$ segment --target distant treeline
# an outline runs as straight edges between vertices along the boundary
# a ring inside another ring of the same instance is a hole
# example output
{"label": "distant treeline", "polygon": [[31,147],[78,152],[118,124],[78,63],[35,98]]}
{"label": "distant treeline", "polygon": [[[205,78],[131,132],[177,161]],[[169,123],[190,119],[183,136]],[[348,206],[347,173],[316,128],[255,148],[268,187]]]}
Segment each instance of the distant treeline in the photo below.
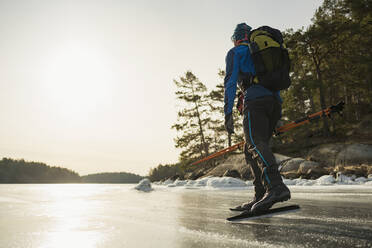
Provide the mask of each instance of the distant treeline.
{"label": "distant treeline", "polygon": [[121,173],[104,173],[92,174],[84,176],[81,177],[82,181],[82,182],[87,183],[138,183],[141,179],[142,181],[143,177],[135,174],[123,172],[119,172]]}
{"label": "distant treeline", "polygon": [[8,158],[3,158],[0,162],[0,183],[79,183],[81,180],[80,176],[76,172],[69,170],[65,168],[57,167],[52,167],[40,162],[27,162],[23,159],[19,160],[15,160]]}
{"label": "distant treeline", "polygon": [[29,162],[22,159],[20,160],[16,160],[8,158],[3,158],[0,162],[0,183],[137,183],[144,177],[130,173],[121,172],[119,173],[105,173],[93,174],[81,177],[78,173],[68,169],[59,167],[52,167],[40,162]]}

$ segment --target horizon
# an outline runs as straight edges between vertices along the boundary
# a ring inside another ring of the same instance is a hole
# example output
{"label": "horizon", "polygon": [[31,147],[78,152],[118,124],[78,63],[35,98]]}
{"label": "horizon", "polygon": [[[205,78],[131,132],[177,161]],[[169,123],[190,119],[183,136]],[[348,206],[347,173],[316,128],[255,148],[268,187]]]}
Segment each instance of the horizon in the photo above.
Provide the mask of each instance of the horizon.
{"label": "horizon", "polygon": [[263,25],[269,25],[284,30],[292,28],[296,30],[309,25],[316,10],[323,1],[317,0],[302,2],[291,1],[291,6],[271,0],[263,1],[201,1],[175,1],[168,0],[154,1],[84,1],[9,0],[0,2],[0,31],[3,36],[0,47],[2,57],[0,61],[0,112],[0,156],[15,159],[22,159],[70,169],[81,175],[109,172],[124,172],[146,175],[150,169],[160,164],[177,163],[179,150],[174,147],[176,132],[169,127],[176,122],[177,106],[173,81],[183,75],[187,70],[191,70],[210,90],[219,82],[218,69],[224,69],[225,55],[233,45],[230,38],[237,23],[245,22],[254,28]]}

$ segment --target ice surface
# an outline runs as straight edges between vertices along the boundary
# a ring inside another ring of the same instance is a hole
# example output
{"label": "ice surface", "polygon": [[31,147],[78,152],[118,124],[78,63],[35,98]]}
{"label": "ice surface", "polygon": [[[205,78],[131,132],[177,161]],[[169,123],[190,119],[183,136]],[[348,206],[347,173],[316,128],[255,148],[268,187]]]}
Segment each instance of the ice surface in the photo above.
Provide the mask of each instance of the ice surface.
{"label": "ice surface", "polygon": [[[207,186],[210,182],[220,182],[216,185],[224,185],[232,179],[222,179],[209,178],[200,180],[207,183],[202,187],[194,187],[195,181],[185,181],[186,185],[173,188],[152,184],[155,190],[150,193],[139,192],[132,189],[135,185],[121,184],[81,184],[37,185],[33,184],[21,185],[0,184],[0,248],[18,247],[63,248],[69,247],[108,248],[135,247],[140,248],[156,247],[197,248],[259,248],[284,247],[288,248],[321,247],[333,248],[346,247],[371,247],[372,233],[372,217],[371,213],[372,191],[372,181],[359,185],[342,185],[335,183],[331,186],[291,186],[292,199],[284,204],[300,204],[301,211],[266,219],[254,220],[242,225],[228,223],[224,220],[236,213],[229,212],[229,208],[253,198],[253,187],[242,188],[225,185],[226,189]],[[304,184],[315,181],[301,179],[292,181]],[[190,186],[197,190],[186,190]]]}

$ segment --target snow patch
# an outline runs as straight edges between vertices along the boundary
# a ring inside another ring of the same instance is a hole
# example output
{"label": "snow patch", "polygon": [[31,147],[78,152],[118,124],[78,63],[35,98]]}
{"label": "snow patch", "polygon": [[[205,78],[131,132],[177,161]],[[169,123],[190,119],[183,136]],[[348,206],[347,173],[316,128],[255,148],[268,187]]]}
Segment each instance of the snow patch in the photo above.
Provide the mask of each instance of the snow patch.
{"label": "snow patch", "polygon": [[[180,187],[188,189],[207,188],[215,188],[219,189],[228,188],[245,188],[253,186],[253,182],[249,180],[245,181],[236,178],[228,177],[214,177],[210,176],[194,180],[167,180],[161,183],[156,183],[159,185],[169,187]],[[336,179],[331,175],[325,175],[315,180],[299,178],[295,179],[286,179],[282,177],[284,183],[289,186],[315,186],[338,185],[361,185],[372,186],[372,176],[368,177],[370,178],[351,176],[347,176],[341,173],[338,173]]]}
{"label": "snow patch", "polygon": [[354,180],[354,181],[358,183],[362,184],[368,181],[368,179],[364,177],[359,177]]}
{"label": "snow patch", "polygon": [[134,187],[134,189],[145,192],[149,192],[153,190],[151,186],[151,183],[149,179],[145,178],[146,179],[141,180],[138,185]]}
{"label": "snow patch", "polygon": [[338,172],[336,178],[336,182],[339,184],[353,184],[353,182],[352,178],[345,175],[340,172]]}
{"label": "snow patch", "polygon": [[322,176],[320,178],[316,179],[316,184],[319,185],[330,185],[335,183],[335,178],[331,175],[326,175]]}
{"label": "snow patch", "polygon": [[284,184],[289,185],[296,185],[296,182],[294,180],[288,179],[283,179]]}
{"label": "snow patch", "polygon": [[211,178],[207,181],[206,186],[216,188],[222,188],[239,187],[245,187],[247,186],[246,182],[236,178],[228,177],[215,177]]}

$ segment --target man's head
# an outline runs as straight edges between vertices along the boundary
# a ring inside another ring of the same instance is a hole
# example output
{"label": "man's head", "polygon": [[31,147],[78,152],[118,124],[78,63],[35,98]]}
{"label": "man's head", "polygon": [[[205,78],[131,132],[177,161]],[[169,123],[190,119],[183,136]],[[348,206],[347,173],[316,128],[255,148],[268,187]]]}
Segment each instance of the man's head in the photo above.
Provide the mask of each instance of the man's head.
{"label": "man's head", "polygon": [[248,25],[245,23],[241,23],[237,25],[231,38],[231,39],[234,43],[235,46],[240,44],[242,41],[246,41],[248,40],[248,36],[252,28]]}

